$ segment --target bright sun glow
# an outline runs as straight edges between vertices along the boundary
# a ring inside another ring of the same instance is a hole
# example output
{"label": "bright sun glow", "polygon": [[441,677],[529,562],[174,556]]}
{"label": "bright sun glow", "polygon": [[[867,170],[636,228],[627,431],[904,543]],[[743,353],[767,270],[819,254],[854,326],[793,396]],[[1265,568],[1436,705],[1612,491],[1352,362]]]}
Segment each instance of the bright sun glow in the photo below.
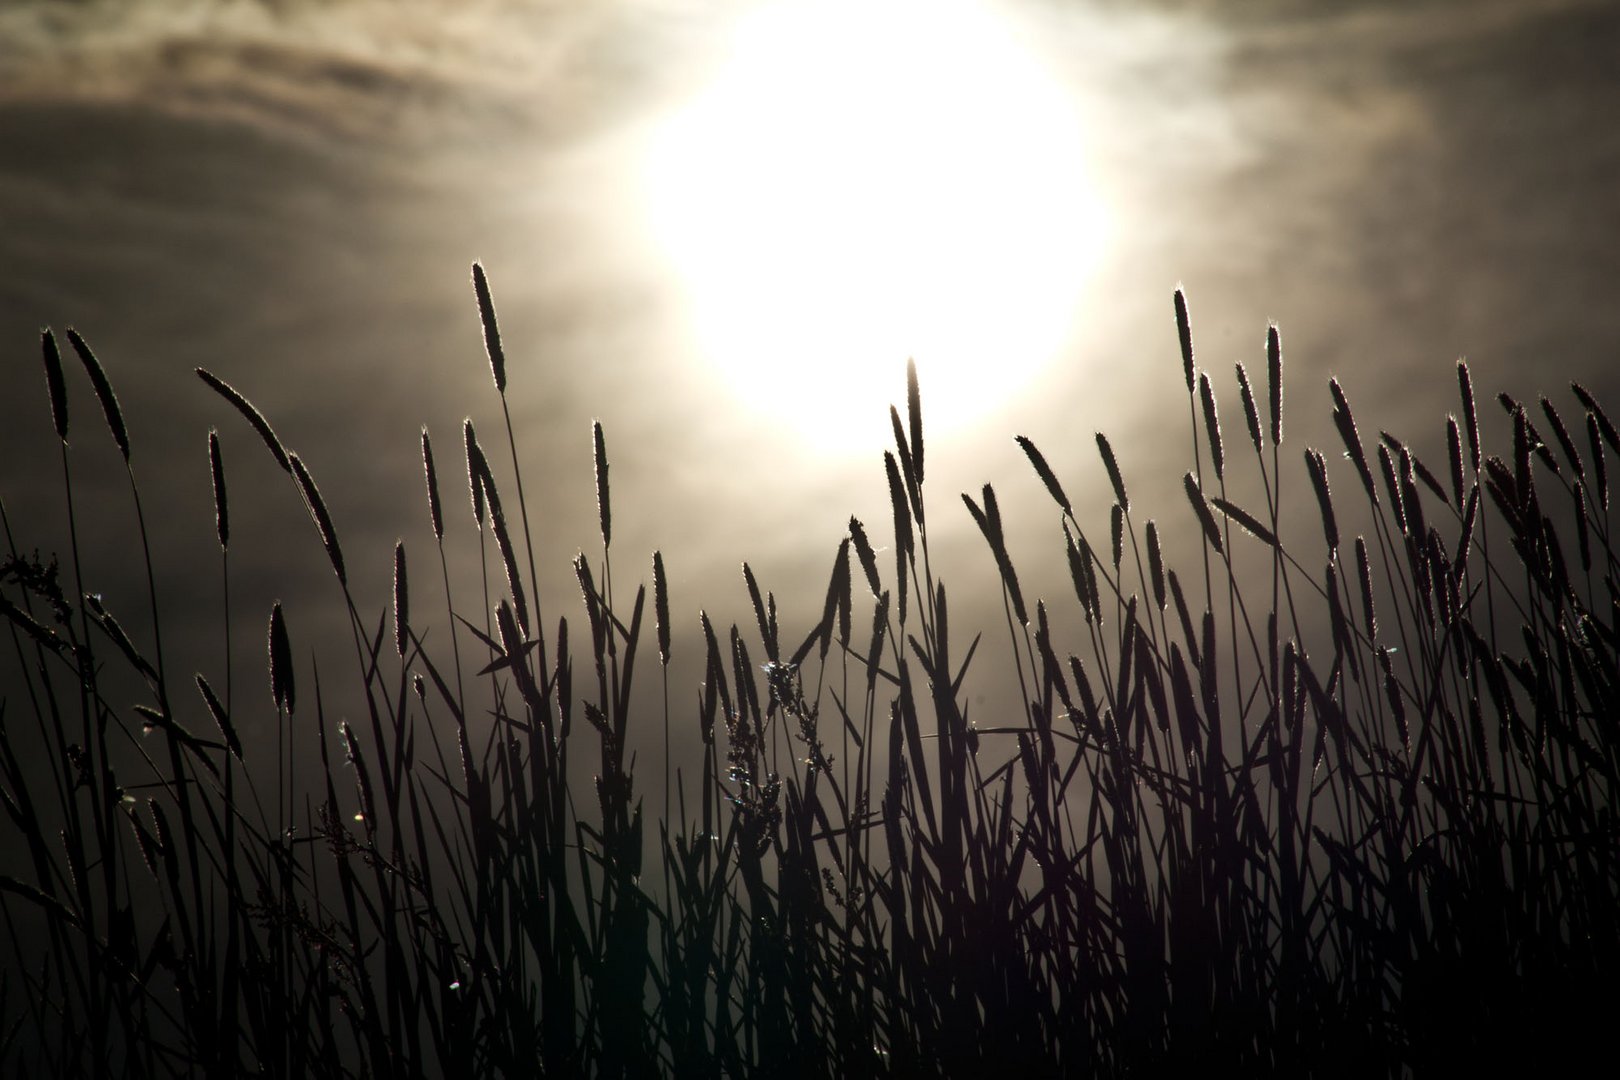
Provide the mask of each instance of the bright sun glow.
{"label": "bright sun glow", "polygon": [[712,83],[659,131],[647,171],[653,226],[684,282],[699,346],[731,391],[821,448],[867,449],[888,427],[885,404],[903,399],[905,360],[917,360],[931,431],[972,423],[1056,358],[1068,336],[1080,295],[1101,244],[1103,216],[1085,169],[1081,128],[1073,98],[1021,41],[1007,17],[974,0],[779,0],[739,24],[726,62]]}

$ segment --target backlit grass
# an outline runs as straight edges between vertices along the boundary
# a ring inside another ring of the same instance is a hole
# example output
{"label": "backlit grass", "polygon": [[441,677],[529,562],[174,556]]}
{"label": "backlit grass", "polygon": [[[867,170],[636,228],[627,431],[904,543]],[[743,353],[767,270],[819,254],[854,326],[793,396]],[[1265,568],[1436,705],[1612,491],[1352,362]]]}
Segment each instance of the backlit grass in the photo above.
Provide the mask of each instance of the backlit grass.
{"label": "backlit grass", "polygon": [[[883,467],[893,519],[850,523],[809,635],[785,637],[774,599],[744,567],[754,622],[731,627],[671,606],[663,556],[613,549],[608,439],[593,429],[601,548],[574,561],[577,595],[540,597],[513,428],[422,436],[426,507],[438,550],[395,548],[392,613],[361,608],[318,480],[241,393],[205,371],[233,446],[267,451],[306,504],[349,617],[353,654],[310,659],[278,604],[262,642],[229,641],[231,492],[218,437],[209,437],[225,649],[267,658],[268,679],[164,670],[160,615],[180,600],[150,588],[151,613],[108,611],[80,574],[79,533],[58,553],[36,553],[26,523],[7,520],[0,598],[12,654],[0,721],[0,792],[12,837],[1,870],[0,1070],[9,1075],[1111,1076],[1187,1070],[1373,1075],[1451,1071],[1472,1060],[1544,1072],[1604,1040],[1620,958],[1620,605],[1606,460],[1620,442],[1600,403],[1582,388],[1531,404],[1501,397],[1514,435],[1492,453],[1465,365],[1445,462],[1421,462],[1402,439],[1358,422],[1340,385],[1330,386],[1340,446],[1286,444],[1281,339],[1271,330],[1262,377],[1243,371],[1224,427],[1179,294],[1175,298],[1191,431],[1184,501],[1146,521],[1105,435],[1095,436],[1113,507],[1074,506],[1034,442],[1018,439],[1031,465],[1063,516],[1049,556],[1068,568],[1073,595],[1026,596],[1007,546],[995,490],[937,493],[925,486],[924,395],[912,371]],[[1005,627],[952,626],[950,592],[930,556],[930,521],[965,511],[987,543],[982,572],[1005,599]],[[68,364],[48,331],[41,339],[68,519],[75,506],[64,366],[88,374],[125,465],[130,443],[111,384],[85,341],[70,331]],[[706,673],[696,716],[633,689],[668,673],[674,622],[700,626]],[[486,572],[481,596],[452,593],[443,520],[472,511]],[[1017,698],[966,709],[981,633],[1006,635]],[[503,412],[507,374],[490,288],[475,267],[476,297]],[[234,718],[275,710],[276,761],[245,752]],[[671,773],[670,725],[702,735],[702,768]],[[147,528],[133,466],[134,520],[126,551],[152,582]],[[1320,530],[1280,511],[1286,493],[1316,503]],[[1227,489],[1239,469],[1264,502],[1239,506]],[[1171,565],[1169,534],[1195,537],[1197,557]],[[629,741],[667,748],[630,769]]]}

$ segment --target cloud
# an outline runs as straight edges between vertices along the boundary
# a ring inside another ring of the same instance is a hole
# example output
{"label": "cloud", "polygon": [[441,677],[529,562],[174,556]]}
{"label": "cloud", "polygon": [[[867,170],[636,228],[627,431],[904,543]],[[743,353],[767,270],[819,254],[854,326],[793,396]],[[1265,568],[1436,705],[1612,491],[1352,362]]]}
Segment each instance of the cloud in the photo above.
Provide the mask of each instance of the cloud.
{"label": "cloud", "polygon": [[690,39],[710,18],[678,4],[631,0],[584,4],[555,0],[340,0],[334,4],[295,0],[154,0],[150,2],[18,0],[0,14],[0,104],[132,104],[176,113],[341,136],[418,133],[436,137],[472,112],[517,119],[554,138],[567,138],[609,122],[647,94],[649,81],[669,77],[678,39]]}

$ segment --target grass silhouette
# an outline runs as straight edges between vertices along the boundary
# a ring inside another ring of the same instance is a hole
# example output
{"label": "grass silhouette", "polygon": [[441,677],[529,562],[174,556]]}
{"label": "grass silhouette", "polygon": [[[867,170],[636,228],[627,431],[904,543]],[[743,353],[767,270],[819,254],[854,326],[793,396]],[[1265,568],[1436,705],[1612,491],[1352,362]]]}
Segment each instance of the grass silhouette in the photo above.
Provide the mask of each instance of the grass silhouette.
{"label": "grass silhouette", "polygon": [[[332,725],[318,664],[299,664],[281,605],[268,616],[269,688],[279,727],[276,764],[245,754],[235,717],[262,712],[263,691],[164,671],[156,587],[148,655],[82,578],[75,525],[64,570],[6,527],[0,598],[18,675],[0,709],[0,793],[16,839],[0,878],[8,961],[0,978],[0,1066],[8,1075],[300,1075],[901,1076],[1149,1074],[1197,1066],[1288,1074],[1403,1075],[1479,1062],[1544,1070],[1601,1043],[1620,961],[1620,605],[1606,460],[1620,440],[1599,402],[1577,385],[1574,433],[1548,398],[1531,407],[1503,396],[1513,442],[1496,456],[1483,445],[1467,366],[1438,474],[1389,433],[1363,438],[1341,386],[1330,385],[1341,446],[1283,458],[1282,342],[1270,329],[1263,388],[1238,368],[1243,433],[1225,437],[1179,291],[1174,304],[1188,395],[1192,458],[1174,523],[1138,522],[1110,441],[1096,440],[1115,500],[1104,526],[1084,520],[1034,442],[1017,440],[1060,511],[1080,648],[1057,646],[1053,598],[1028,603],[1009,553],[994,488],[961,496],[994,561],[1020,694],[983,727],[969,721],[962,688],[982,637],[963,637],[930,559],[921,391],[913,368],[884,463],[893,523],[848,523],[818,620],[804,640],[783,639],[774,599],[744,566],[755,625],[718,627],[702,614],[701,769],[670,775],[671,609],[662,554],[632,593],[613,570],[607,438],[593,428],[601,550],[573,563],[584,614],[543,622],[515,435],[506,422],[518,523],[471,421],[462,434],[481,557],[487,525],[505,579],[474,597],[452,595],[444,534],[445,494],[427,430],[420,446],[444,595],[411,586],[404,544],[395,547],[392,619],[356,606],[336,529],[314,476],[245,397],[206,370],[197,373],[255,432],[305,502],[344,598],[356,660],[357,723]],[[149,585],[150,547],[118,398],[89,346],[69,332],[128,469]],[[70,522],[75,499],[62,356],[51,331],[41,339]],[[626,747],[663,725],[663,815],[653,824]],[[218,437],[209,440],[229,654],[230,502]],[[493,380],[505,410],[505,362],[488,281],[473,271]],[[1322,534],[1289,535],[1284,483],[1317,501]],[[664,680],[662,718],[631,704],[635,676],[656,658]],[[1266,505],[1245,508],[1228,497],[1228,476],[1253,468]],[[1195,539],[1202,559],[1172,567],[1161,536],[1173,530]],[[314,740],[320,771],[300,778],[294,747]],[[1269,581],[1238,572],[1235,551],[1269,561]],[[891,562],[871,536],[892,527]]]}

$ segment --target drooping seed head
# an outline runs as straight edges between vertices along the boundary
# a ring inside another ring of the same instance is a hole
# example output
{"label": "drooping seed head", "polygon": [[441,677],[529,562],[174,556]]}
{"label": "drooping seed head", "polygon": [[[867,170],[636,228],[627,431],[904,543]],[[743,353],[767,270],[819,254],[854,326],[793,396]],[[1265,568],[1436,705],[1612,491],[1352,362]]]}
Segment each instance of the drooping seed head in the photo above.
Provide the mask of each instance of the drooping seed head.
{"label": "drooping seed head", "polygon": [[869,588],[875,598],[882,592],[874,551],[862,523],[852,515],[849,522],[849,533],[858,559],[868,582]]}
{"label": "drooping seed head", "polygon": [[1585,479],[1584,464],[1560,416],[1551,402],[1543,395],[1540,399],[1541,407],[1559,444],[1575,475],[1580,478]]}
{"label": "drooping seed head", "polygon": [[1042,454],[1028,437],[1020,435],[1014,439],[1024,451],[1049,493],[1064,511],[1072,515],[1072,507],[1058,480]]}
{"label": "drooping seed head", "polygon": [[83,363],[103,410],[106,421],[123,458],[127,465],[130,458],[130,445],[126,425],[115,393],[101,364],[82,337],[74,328],[68,328],[67,333],[68,339]]}
{"label": "drooping seed head", "polygon": [[1116,496],[1116,501],[1127,514],[1130,508],[1128,494],[1113,451],[1109,442],[1105,435],[1100,431],[1095,434],[1098,448]]}
{"label": "drooping seed head", "polygon": [[1347,455],[1355,465],[1369,497],[1375,506],[1379,504],[1379,498],[1360,438],[1346,397],[1337,379],[1333,377],[1328,385],[1335,404],[1333,418],[1345,447]]}
{"label": "drooping seed head", "polygon": [[346,585],[346,573],[344,560],[334,525],[323,498],[312,476],[297,454],[289,454],[289,462],[312,519],[316,525],[332,566],[340,582]]}
{"label": "drooping seed head", "polygon": [[288,452],[265,418],[245,397],[221,379],[204,369],[198,368],[196,372],[200,379],[229,403],[244,417],[259,435],[279,466],[291,475],[292,469]]}

